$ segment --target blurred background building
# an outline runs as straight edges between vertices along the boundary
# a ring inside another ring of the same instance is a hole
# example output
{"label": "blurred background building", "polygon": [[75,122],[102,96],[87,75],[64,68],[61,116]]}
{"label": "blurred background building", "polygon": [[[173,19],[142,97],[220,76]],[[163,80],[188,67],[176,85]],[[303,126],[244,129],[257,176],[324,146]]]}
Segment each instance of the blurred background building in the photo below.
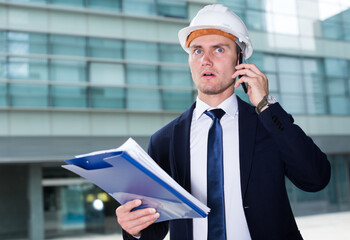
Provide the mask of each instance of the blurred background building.
{"label": "blurred background building", "polygon": [[[133,137],[146,149],[150,135],[175,117],[190,105],[196,97],[187,62],[187,55],[178,44],[177,31],[186,26],[199,9],[209,3],[220,2],[228,6],[243,19],[249,29],[255,52],[249,62],[257,64],[268,77],[271,92],[328,156],[332,165],[332,178],[328,187],[319,193],[306,193],[297,189],[287,180],[287,188],[296,216],[320,213],[350,210],[350,0],[228,0],[224,1],[176,0],[0,0],[0,239],[25,238],[37,240],[65,235],[77,235],[89,231],[106,233],[120,231],[114,213],[117,203],[98,188],[60,167],[64,160],[86,152],[117,147],[129,137]],[[237,94],[245,100],[250,101],[240,88]]]}

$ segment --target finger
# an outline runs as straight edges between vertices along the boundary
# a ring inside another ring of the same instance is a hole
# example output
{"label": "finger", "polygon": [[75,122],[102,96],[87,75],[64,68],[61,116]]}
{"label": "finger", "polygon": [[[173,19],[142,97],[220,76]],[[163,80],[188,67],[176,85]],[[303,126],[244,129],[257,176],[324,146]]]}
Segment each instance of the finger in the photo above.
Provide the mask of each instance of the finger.
{"label": "finger", "polygon": [[158,218],[145,222],[144,223],[129,229],[129,231],[126,231],[130,234],[136,236],[136,235],[140,235],[140,233],[141,231],[149,226],[155,222]]}
{"label": "finger", "polygon": [[130,212],[131,210],[141,205],[142,203],[143,202],[139,199],[137,199],[127,202],[124,204],[120,206],[116,209],[116,214],[118,217],[118,214],[122,214]]}
{"label": "finger", "polygon": [[146,215],[128,222],[124,225],[129,229],[135,229],[139,228],[139,231],[143,229],[142,226],[148,226],[157,220],[160,216],[160,214],[159,213],[156,213],[152,214]]}
{"label": "finger", "polygon": [[142,219],[140,218],[151,216],[155,214],[156,214],[156,209],[152,208],[148,208],[144,209],[140,209],[135,211],[130,212],[128,216],[128,220],[132,221],[133,220],[138,219]]}
{"label": "finger", "polygon": [[243,76],[237,80],[234,85],[235,88],[238,88],[240,84],[241,85],[243,83],[248,83],[248,85],[249,87],[251,83],[255,81],[252,81],[252,78],[244,76]]}

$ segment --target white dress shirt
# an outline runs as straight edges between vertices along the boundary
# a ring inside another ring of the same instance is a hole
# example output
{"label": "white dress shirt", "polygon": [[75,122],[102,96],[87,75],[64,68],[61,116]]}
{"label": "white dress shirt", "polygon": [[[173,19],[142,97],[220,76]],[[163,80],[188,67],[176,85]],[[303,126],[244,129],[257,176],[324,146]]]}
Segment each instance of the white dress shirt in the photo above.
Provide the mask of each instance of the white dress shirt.
{"label": "white dress shirt", "polygon": [[[228,240],[249,240],[251,239],[242,205],[242,201],[240,177],[239,150],[238,104],[236,95],[234,94],[216,107],[223,109],[226,114],[222,117],[220,121],[223,131],[223,157],[224,179],[225,215],[226,223],[226,234]],[[193,113],[190,136],[191,176],[191,188],[192,194],[202,202],[207,204],[207,146],[208,134],[212,119],[203,112],[213,109],[197,97],[196,106]],[[207,225],[207,218],[195,218],[193,221],[193,235],[195,240],[203,240],[207,239],[208,226]]]}

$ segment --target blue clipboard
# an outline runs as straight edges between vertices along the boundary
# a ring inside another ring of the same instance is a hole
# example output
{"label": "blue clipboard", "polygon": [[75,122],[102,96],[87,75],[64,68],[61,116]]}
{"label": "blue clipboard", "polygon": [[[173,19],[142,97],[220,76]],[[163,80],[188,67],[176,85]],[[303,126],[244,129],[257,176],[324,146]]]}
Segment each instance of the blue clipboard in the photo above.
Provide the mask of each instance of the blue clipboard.
{"label": "blue clipboard", "polygon": [[202,209],[191,201],[186,197],[133,158],[126,151],[116,151],[114,152],[103,153],[64,160],[68,165],[61,166],[73,172],[90,181],[105,191],[122,205],[131,200],[138,199],[142,199],[142,205],[138,208],[146,208],[150,207],[154,208],[161,214],[157,221],[158,222],[174,219],[206,217],[208,212]]}

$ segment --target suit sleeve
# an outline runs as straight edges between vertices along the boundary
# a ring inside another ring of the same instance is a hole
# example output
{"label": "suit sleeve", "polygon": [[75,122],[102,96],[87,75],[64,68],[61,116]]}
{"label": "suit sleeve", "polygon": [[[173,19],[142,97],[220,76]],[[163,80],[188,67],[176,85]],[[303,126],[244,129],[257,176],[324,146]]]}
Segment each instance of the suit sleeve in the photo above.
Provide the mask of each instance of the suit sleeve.
{"label": "suit sleeve", "polygon": [[282,161],[284,161],[286,176],[299,188],[305,191],[314,192],[323,189],[328,183],[330,179],[330,164],[326,156],[314,143],[311,138],[306,135],[300,127],[294,124],[294,120],[291,115],[287,114],[280,105],[279,103],[275,103],[268,108],[259,115],[259,119],[267,130],[271,135],[278,148]]}

